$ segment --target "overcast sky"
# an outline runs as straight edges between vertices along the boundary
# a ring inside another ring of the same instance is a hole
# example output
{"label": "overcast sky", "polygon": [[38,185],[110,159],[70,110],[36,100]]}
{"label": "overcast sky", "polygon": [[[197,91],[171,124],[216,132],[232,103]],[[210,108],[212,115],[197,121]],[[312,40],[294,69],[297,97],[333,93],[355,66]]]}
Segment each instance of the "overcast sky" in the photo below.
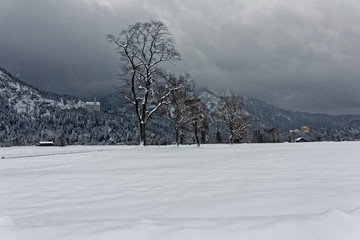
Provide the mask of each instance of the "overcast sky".
{"label": "overcast sky", "polygon": [[255,97],[282,108],[294,110],[335,114],[346,113],[360,114],[360,1],[354,0],[157,0],[0,0],[0,66],[15,74],[22,80],[42,89],[64,94],[76,95],[84,99],[99,98],[112,92],[118,84],[117,75],[119,62],[113,46],[106,41],[105,35],[109,33],[115,34],[133,23],[146,21],[151,18],[164,21],[175,37],[177,50],[182,54],[183,60],[170,70],[180,73],[189,72],[199,87],[230,89],[244,95]]}

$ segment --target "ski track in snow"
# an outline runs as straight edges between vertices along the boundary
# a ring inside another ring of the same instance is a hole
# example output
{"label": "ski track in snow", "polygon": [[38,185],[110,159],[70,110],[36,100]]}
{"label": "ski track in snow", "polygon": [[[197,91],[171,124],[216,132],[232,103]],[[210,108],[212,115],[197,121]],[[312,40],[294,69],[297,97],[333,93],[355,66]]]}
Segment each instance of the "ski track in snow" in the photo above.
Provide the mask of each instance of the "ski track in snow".
{"label": "ski track in snow", "polygon": [[0,239],[8,240],[17,239],[77,239],[171,239],[179,240],[196,239],[252,239],[280,239],[305,240],[360,239],[360,141],[339,143],[266,144],[218,145],[166,147],[108,146],[28,147],[0,148],[0,175]]}

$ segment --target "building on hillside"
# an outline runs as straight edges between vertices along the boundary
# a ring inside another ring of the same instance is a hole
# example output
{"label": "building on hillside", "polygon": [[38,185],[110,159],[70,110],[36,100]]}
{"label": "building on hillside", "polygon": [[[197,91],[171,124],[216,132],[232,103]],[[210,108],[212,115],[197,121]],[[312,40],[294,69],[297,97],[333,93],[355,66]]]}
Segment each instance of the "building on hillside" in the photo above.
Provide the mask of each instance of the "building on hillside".
{"label": "building on hillside", "polygon": [[310,128],[307,126],[302,126],[301,128],[301,132],[308,133],[310,132]]}
{"label": "building on hillside", "polygon": [[86,102],[86,108],[91,111],[100,111],[100,102],[98,102],[96,101],[96,97],[95,97],[93,102]]}

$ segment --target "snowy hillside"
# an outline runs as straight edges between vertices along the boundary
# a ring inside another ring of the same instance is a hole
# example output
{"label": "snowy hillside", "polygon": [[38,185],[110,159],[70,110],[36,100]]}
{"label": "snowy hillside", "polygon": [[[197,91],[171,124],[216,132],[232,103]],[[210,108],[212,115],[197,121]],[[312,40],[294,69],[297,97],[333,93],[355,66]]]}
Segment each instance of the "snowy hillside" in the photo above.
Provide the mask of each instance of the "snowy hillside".
{"label": "snowy hillside", "polygon": [[35,88],[13,76],[5,70],[0,68],[0,147],[7,146],[33,145],[41,141],[53,141],[57,144],[101,144],[130,143],[136,143],[137,138],[134,124],[129,120],[122,116],[101,113],[89,111],[85,108],[85,103],[75,97],[67,96],[62,96]]}
{"label": "snowy hillside", "polygon": [[[13,76],[5,70],[0,68],[0,146],[34,145],[42,140],[60,143],[75,144],[137,144],[139,140],[138,126],[133,107],[124,97],[117,94],[112,94],[100,99],[102,112],[93,112],[86,110],[84,102],[74,97],[60,95],[40,90],[25,83]],[[332,116],[321,114],[304,113],[282,110],[258,100],[244,97],[244,110],[248,113],[252,123],[251,128],[247,129],[247,133],[241,141],[246,142],[279,142],[290,141],[289,130],[306,125],[310,127],[311,132],[305,136],[310,141],[351,141],[360,139],[360,120],[360,116],[345,115],[341,116]],[[216,121],[213,113],[217,106],[221,93],[203,89],[197,92],[198,97],[202,99],[209,109],[210,124],[207,132],[201,133],[202,143],[224,143],[228,142],[227,132],[220,123]],[[169,121],[159,114],[155,114],[147,126],[148,143],[153,145],[174,144],[175,133]],[[184,126],[181,135],[184,143],[189,144],[195,142],[191,126]]]}
{"label": "snowy hillside", "polygon": [[[277,128],[287,132],[291,129],[299,128],[302,126],[308,126],[312,129],[325,128],[341,128],[348,127],[353,121],[360,120],[360,115],[341,115],[337,116],[322,114],[316,114],[304,112],[299,112],[281,109],[275,107],[257,99],[249,97],[244,97],[244,109],[249,115],[252,121],[254,129],[268,129]],[[132,112],[132,107],[125,99],[118,94],[113,93],[101,99],[103,111],[115,112],[118,111],[127,112]],[[216,108],[220,97],[224,92],[214,90],[204,89],[199,89],[196,94],[207,106],[211,115]]]}
{"label": "snowy hillside", "polygon": [[208,145],[201,147],[145,147],[108,146],[52,148],[16,147],[1,149],[0,170],[0,239],[13,240],[44,239],[59,240],[121,239],[126,240],[220,240],[356,240],[360,239],[360,161],[360,142],[344,143],[278,144]]}
{"label": "snowy hillside", "polygon": [[[278,128],[286,131],[303,126],[309,126],[312,128],[336,128],[347,127],[352,122],[356,120],[360,120],[360,115],[343,115],[335,116],[324,114],[316,114],[304,112],[300,112],[281,109],[254,98],[248,97],[244,97],[244,110],[250,115],[255,129],[265,129]],[[215,109],[219,100],[219,96],[224,95],[224,93],[216,90],[200,89],[197,94],[207,105],[210,110]],[[228,91],[226,95],[232,95]]]}
{"label": "snowy hillside", "polygon": [[62,109],[83,108],[85,107],[85,103],[74,97],[66,96],[62,96],[55,94],[49,93],[42,91],[23,82],[13,76],[4,69],[0,68],[0,97],[6,100],[9,106],[14,109],[19,113],[34,113],[34,111],[40,111],[41,108],[48,108],[50,107]]}
{"label": "snowy hillside", "polygon": [[286,130],[297,128],[304,125],[309,126],[313,129],[316,128],[340,128],[347,127],[352,122],[360,119],[360,115],[335,115],[319,114],[286,110],[280,109],[259,100],[245,96],[244,107],[248,113],[249,112],[252,118],[256,125],[260,128],[268,128],[275,127]]}

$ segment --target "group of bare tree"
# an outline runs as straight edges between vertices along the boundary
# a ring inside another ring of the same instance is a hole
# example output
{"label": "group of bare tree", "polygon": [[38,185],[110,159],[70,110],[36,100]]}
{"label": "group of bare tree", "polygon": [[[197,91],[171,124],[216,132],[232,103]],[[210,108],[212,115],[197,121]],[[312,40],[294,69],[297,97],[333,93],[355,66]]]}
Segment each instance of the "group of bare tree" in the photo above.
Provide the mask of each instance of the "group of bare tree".
{"label": "group of bare tree", "polygon": [[[180,145],[180,130],[186,128],[190,128],[193,132],[196,143],[200,145],[200,135],[204,135],[209,127],[210,118],[208,114],[209,110],[202,100],[198,98],[194,95],[195,84],[188,74],[178,76],[172,73],[168,73],[163,65],[167,63],[172,63],[181,60],[181,55],[175,48],[175,41],[165,24],[160,21],[151,20],[147,22],[130,25],[124,30],[117,35],[107,35],[108,41],[115,44],[117,52],[120,56],[121,64],[121,75],[122,84],[121,88],[131,93],[125,96],[134,107],[135,112],[139,123],[140,137],[140,145],[146,145],[146,128],[147,124],[152,118],[155,113],[160,113],[170,121],[174,129],[175,133],[176,144]],[[234,139],[241,137],[245,129],[247,118],[242,109],[242,101],[240,97],[231,96],[221,97],[218,109],[215,110],[217,120],[224,123],[229,134],[229,142],[234,144]]]}
{"label": "group of bare tree", "polygon": [[[180,130],[190,126],[193,129],[195,138],[197,144],[200,145],[199,134],[200,130],[204,132],[208,130],[206,127],[208,120],[208,113],[206,105],[198,98],[196,98],[194,92],[195,88],[195,84],[193,80],[191,80],[188,74],[176,76],[172,74],[170,74],[168,79],[168,83],[172,89],[179,87],[176,91],[171,92],[166,102],[161,110],[161,114],[167,118],[170,122],[173,127],[175,132],[175,136],[176,144],[179,145],[180,143]],[[163,90],[162,92],[167,92]]]}
{"label": "group of bare tree", "polygon": [[220,99],[216,113],[218,120],[224,124],[227,131],[229,135],[229,141],[232,145],[235,139],[238,139],[243,137],[247,128],[249,127],[249,118],[243,110],[243,98],[236,96],[224,96],[220,98]]}

